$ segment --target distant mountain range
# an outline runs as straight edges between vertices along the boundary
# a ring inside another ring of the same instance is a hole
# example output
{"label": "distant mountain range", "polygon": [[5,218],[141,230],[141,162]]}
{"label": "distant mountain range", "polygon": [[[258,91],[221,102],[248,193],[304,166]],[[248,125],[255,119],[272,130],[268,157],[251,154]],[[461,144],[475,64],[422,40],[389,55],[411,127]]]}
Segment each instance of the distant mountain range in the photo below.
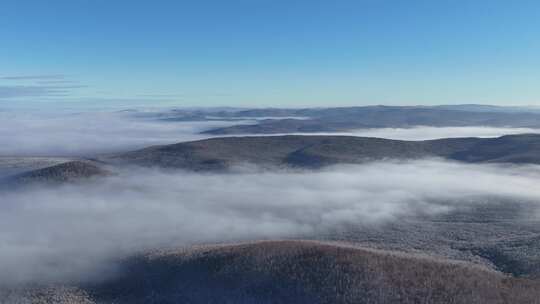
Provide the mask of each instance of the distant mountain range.
{"label": "distant mountain range", "polygon": [[[214,113],[215,116],[225,119],[231,119],[241,117],[275,117],[271,119],[264,119],[255,124],[241,124],[227,127],[208,130],[202,133],[215,135],[236,134],[266,134],[312,132],[336,132],[367,128],[406,128],[416,126],[453,127],[475,126],[540,128],[540,109],[532,108],[486,106],[480,105],[463,105],[459,106],[411,107],[385,106],[378,106],[326,108],[288,109],[273,108],[269,109],[252,109],[232,112]],[[291,119],[291,117],[297,117],[303,119]]]}

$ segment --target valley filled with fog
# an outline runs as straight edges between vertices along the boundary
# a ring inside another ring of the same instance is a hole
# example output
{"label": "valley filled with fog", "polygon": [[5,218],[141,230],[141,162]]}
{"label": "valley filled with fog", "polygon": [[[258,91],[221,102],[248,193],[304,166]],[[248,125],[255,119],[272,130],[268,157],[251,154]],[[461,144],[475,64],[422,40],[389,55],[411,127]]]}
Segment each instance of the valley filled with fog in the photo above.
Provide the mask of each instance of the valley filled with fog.
{"label": "valley filled with fog", "polygon": [[[287,132],[219,135],[206,132],[214,129],[263,124],[295,119],[290,117],[236,116],[230,113],[218,113],[146,110],[142,111],[67,111],[51,113],[5,111],[0,113],[0,176],[2,183],[0,190],[0,287],[9,290],[23,286],[94,286],[96,294],[110,288],[99,285],[123,276],[126,260],[153,252],[183,250],[197,246],[241,244],[264,241],[297,240],[335,243],[353,247],[386,250],[463,263],[518,277],[540,278],[539,246],[535,241],[540,234],[540,165],[535,157],[538,129],[527,127],[464,126],[421,126],[369,128],[330,132]],[[508,139],[530,149],[518,152],[506,148]]]}

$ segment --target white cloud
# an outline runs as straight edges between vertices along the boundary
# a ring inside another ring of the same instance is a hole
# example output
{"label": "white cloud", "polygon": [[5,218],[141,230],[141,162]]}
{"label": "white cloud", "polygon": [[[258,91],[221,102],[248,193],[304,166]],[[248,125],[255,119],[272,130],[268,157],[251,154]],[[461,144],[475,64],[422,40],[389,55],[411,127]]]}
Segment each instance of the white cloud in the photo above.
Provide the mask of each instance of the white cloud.
{"label": "white cloud", "polygon": [[164,246],[179,246],[193,243],[287,237],[308,234],[346,224],[370,225],[384,223],[408,216],[444,212],[474,203],[486,203],[485,197],[510,198],[515,201],[540,202],[540,166],[512,167],[480,165],[470,165],[426,160],[400,163],[375,163],[356,166],[337,167],[319,172],[285,172],[214,174],[201,174],[181,172],[163,172],[144,169],[133,169],[112,177],[86,184],[46,188],[27,189],[23,191],[2,193],[2,203],[0,207],[0,282],[16,282],[81,278],[90,279],[93,274],[103,275],[112,268],[110,261],[142,250]]}

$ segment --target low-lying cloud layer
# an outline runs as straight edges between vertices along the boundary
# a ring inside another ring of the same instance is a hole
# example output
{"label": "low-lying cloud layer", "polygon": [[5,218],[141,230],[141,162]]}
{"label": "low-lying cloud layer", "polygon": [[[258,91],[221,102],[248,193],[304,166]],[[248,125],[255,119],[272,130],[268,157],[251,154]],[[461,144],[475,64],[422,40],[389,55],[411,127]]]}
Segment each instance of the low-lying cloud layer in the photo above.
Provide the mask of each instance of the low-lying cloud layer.
{"label": "low-lying cloud layer", "polygon": [[[168,144],[211,137],[197,133],[209,129],[256,122],[247,118],[241,121],[167,121],[157,119],[159,112],[149,113],[144,115],[127,112],[88,111],[84,112],[63,111],[51,112],[13,111],[0,111],[0,156],[91,156],[95,154],[125,151],[158,144]],[[540,130],[523,128],[461,127],[414,127],[402,129],[383,128],[379,129],[367,129],[338,133],[323,133],[327,135],[344,135],[377,137],[406,140],[421,140],[452,137],[495,137],[509,134],[528,133],[540,133]]]}
{"label": "low-lying cloud layer", "polygon": [[515,201],[540,202],[540,166],[510,167],[460,164],[431,160],[408,162],[374,163],[356,166],[336,167],[319,172],[284,172],[217,174],[176,173],[139,169],[125,171],[116,176],[83,184],[5,192],[1,194],[0,217],[0,282],[9,283],[36,281],[51,281],[102,277],[112,269],[110,261],[144,250],[166,246],[179,246],[197,243],[305,236],[345,224],[378,225],[411,216],[448,212],[460,206],[483,202],[482,197],[505,197]]}
{"label": "low-lying cloud layer", "polygon": [[204,138],[196,133],[211,128],[231,125],[234,122],[214,121],[190,122],[168,122],[130,115],[129,113],[113,112],[68,112],[42,113],[15,111],[0,112],[0,156],[85,156],[100,153],[105,153],[123,151],[145,147],[150,145],[171,143]]}
{"label": "low-lying cloud layer", "polygon": [[[499,137],[505,135],[532,133],[540,133],[540,129],[526,128],[514,128],[492,127],[479,126],[469,127],[441,127],[418,126],[409,128],[382,128],[362,129],[354,130],[349,132],[329,133],[314,133],[319,135],[343,135],[350,136],[373,137],[401,140],[427,140],[447,138],[454,138],[477,137],[486,138]],[[305,135],[307,133],[296,133]]]}

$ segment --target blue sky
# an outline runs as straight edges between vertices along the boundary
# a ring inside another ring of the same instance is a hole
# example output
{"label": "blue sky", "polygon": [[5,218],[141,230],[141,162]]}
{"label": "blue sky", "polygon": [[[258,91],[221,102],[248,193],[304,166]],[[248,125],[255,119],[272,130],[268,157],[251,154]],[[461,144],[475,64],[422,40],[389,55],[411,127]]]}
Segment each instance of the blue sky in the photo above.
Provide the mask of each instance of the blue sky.
{"label": "blue sky", "polygon": [[36,105],[171,106],[336,106],[382,104],[396,105],[477,103],[507,105],[540,105],[540,1],[524,0],[509,1],[493,0],[355,0],[230,0],[165,1],[79,0],[1,0],[0,5],[0,106]]}

